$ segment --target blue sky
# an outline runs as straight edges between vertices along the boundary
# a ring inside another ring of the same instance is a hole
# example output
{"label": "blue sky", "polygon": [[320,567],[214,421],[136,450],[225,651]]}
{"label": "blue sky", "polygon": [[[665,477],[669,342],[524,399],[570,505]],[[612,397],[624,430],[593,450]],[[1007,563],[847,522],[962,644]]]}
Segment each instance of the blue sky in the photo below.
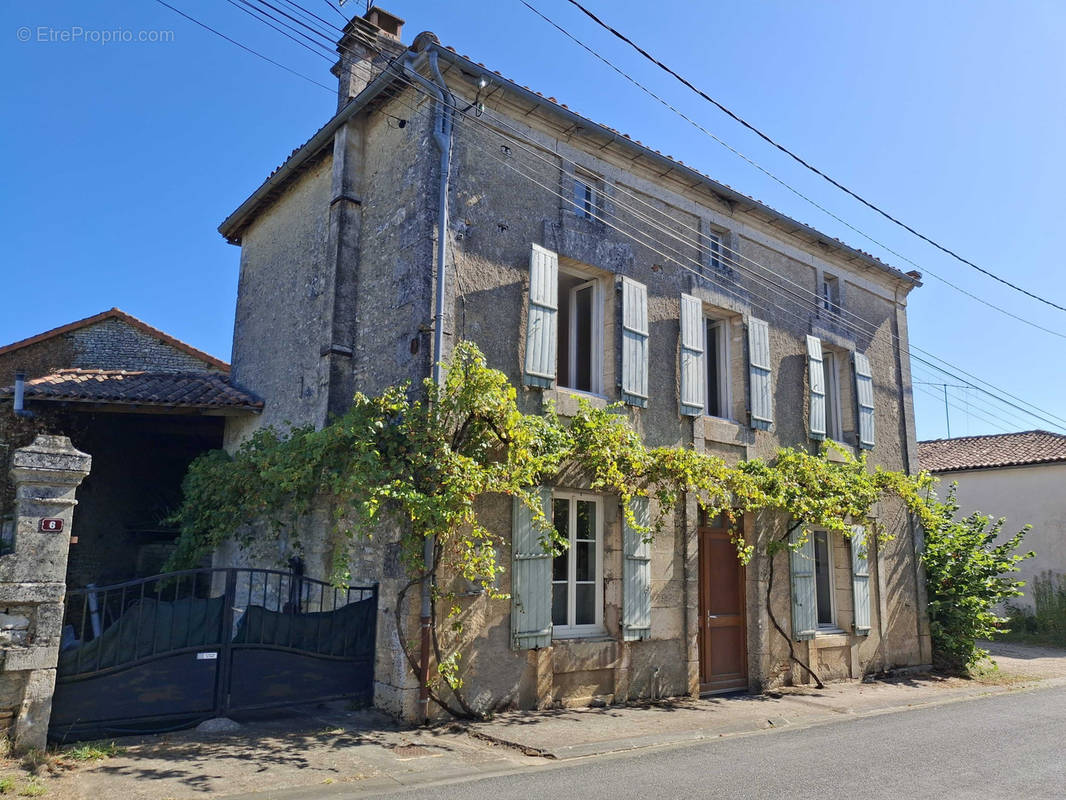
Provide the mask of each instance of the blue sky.
{"label": "blue sky", "polygon": [[[222,240],[215,228],[289,153],[327,119],[335,109],[335,95],[249,55],[149,0],[137,3],[8,0],[0,9],[0,68],[9,77],[0,88],[0,138],[7,161],[0,201],[4,296],[0,344],[115,306],[225,359],[230,353],[239,251]],[[1061,146],[1066,139],[1066,6],[1053,2],[969,2],[963,7],[946,3],[745,2],[711,3],[588,0],[588,5],[743,116],[860,193],[985,267],[1066,306],[1066,277],[1059,240],[1066,169]],[[905,269],[913,268],[792,194],[629,85],[514,0],[444,3],[425,0],[390,0],[382,5],[407,20],[405,42],[427,28],[460,52],[696,167],[747,194]],[[856,227],[922,266],[1027,320],[1066,334],[1066,314],[1022,297],[938,252],[823,183],[654,68],[560,0],[530,1],[720,137]],[[1060,356],[1066,341],[998,314],[929,278],[910,300],[911,342],[1059,417],[1066,417],[1066,377]],[[332,84],[327,62],[219,0],[169,0],[178,8],[322,83]],[[952,435],[1046,426],[968,389],[950,388]],[[945,435],[945,415],[939,387],[919,386],[915,397],[920,438]],[[84,41],[90,31],[171,31],[152,43]],[[301,0],[302,5],[331,22],[342,22],[325,0]],[[956,383],[918,367],[915,378]],[[362,11],[361,0],[348,0],[348,15]]]}

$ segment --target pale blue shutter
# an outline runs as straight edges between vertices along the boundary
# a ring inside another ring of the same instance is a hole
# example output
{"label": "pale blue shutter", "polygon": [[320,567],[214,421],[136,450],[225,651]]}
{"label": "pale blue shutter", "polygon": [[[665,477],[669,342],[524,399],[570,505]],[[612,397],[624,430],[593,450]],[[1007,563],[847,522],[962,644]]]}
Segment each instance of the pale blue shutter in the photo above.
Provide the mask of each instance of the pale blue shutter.
{"label": "pale blue shutter", "polygon": [[857,635],[869,635],[871,628],[871,611],[868,548],[866,537],[866,532],[863,526],[852,526],[851,547],[852,571],[854,603],[854,628]]}
{"label": "pale blue shutter", "polygon": [[755,428],[769,430],[773,422],[773,402],[772,398],[769,329],[767,322],[754,318],[749,318],[748,323],[750,406],[751,425]]}
{"label": "pale blue shutter", "polygon": [[622,371],[621,385],[622,399],[625,403],[646,408],[648,401],[648,315],[646,286],[626,277],[621,277],[622,297]]}
{"label": "pale blue shutter", "polygon": [[822,345],[820,339],[810,335],[806,336],[810,392],[810,407],[808,425],[810,438],[820,440],[826,438],[826,396],[825,375],[823,365]]}
{"label": "pale blue shutter", "polygon": [[858,416],[859,442],[860,447],[866,449],[873,449],[875,442],[874,396],[872,374],[869,360],[866,355],[855,352],[853,358],[855,378]]}
{"label": "pale blue shutter", "polygon": [[530,277],[525,358],[524,381],[526,385],[551,389],[556,376],[558,293],[558,254],[533,243],[530,258]]}
{"label": "pale blue shutter", "polygon": [[[551,612],[551,577],[552,555],[543,545],[544,532],[534,523],[532,511],[516,498],[513,506],[511,611],[512,645],[513,649],[531,649],[550,646],[552,633]],[[545,516],[551,522],[551,489],[544,486],[541,490]]]}
{"label": "pale blue shutter", "polygon": [[[651,617],[651,593],[650,544],[645,539],[649,534],[638,531],[626,523],[624,527],[623,596],[622,628],[624,641],[650,639]],[[636,497],[629,503],[638,524],[645,527],[650,527],[649,499],[645,497]]]}
{"label": "pale blue shutter", "polygon": [[706,406],[705,398],[706,386],[705,372],[706,367],[704,319],[701,301],[698,298],[682,293],[680,310],[680,408],[683,415],[698,416],[703,414]]}
{"label": "pale blue shutter", "polygon": [[[816,587],[815,582],[815,558],[813,537],[808,535],[803,545],[790,550],[790,559],[792,606],[792,627],[794,640],[812,640],[816,633],[818,624]],[[795,543],[803,533],[798,531],[792,535],[791,542]]]}

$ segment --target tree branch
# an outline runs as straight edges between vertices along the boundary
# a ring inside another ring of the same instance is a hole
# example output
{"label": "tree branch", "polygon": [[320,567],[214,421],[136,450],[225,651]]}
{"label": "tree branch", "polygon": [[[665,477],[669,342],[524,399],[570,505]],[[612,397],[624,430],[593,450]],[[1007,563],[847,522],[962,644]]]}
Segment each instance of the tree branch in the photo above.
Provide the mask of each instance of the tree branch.
{"label": "tree branch", "polygon": [[[801,667],[815,681],[817,688],[824,689],[824,684],[818,675],[813,671],[811,667],[799,658],[795,653],[794,644],[791,636],[787,634],[777,619],[774,613],[771,600],[774,576],[774,562],[775,554],[767,552],[769,561],[766,600],[766,606],[769,618],[776,629],[785,640],[789,649],[789,659]],[[787,541],[791,536],[791,534],[802,524],[798,522],[790,526],[780,541]]]}

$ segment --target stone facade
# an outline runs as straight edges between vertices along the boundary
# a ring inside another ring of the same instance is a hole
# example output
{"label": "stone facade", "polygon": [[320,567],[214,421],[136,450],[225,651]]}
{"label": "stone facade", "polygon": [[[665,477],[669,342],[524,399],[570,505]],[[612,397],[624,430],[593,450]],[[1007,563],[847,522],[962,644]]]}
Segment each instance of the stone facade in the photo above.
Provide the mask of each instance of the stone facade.
{"label": "stone facade", "polygon": [[[628,407],[629,418],[650,445],[691,446],[727,459],[771,458],[779,446],[818,447],[808,434],[809,393],[806,336],[813,335],[839,354],[840,441],[857,452],[856,405],[850,353],[866,353],[872,364],[877,441],[870,463],[908,471],[916,467],[906,329],[906,297],[916,281],[589,121],[578,127],[571,113],[439,47],[424,33],[418,65],[427,76],[426,53],[436,53],[458,110],[475,101],[480,76],[495,86],[482,124],[463,118],[451,143],[449,228],[436,230],[440,155],[433,143],[433,103],[419,90],[400,84],[383,100],[374,82],[317,136],[223,224],[222,233],[242,247],[233,378],[267,401],[261,418],[227,422],[227,441],[233,446],[260,424],[326,423],[331,411],[342,410],[353,389],[374,394],[389,384],[428,376],[432,359],[435,242],[448,237],[444,359],[459,338],[473,339],[516,386],[523,386],[531,245],[557,252],[560,265],[594,282],[604,301],[596,329],[602,364],[594,404],[620,401],[621,320],[615,285],[621,275],[644,284],[648,295],[649,397],[647,408]],[[466,631],[477,634],[464,656],[466,691],[478,707],[523,707],[692,694],[699,691],[698,524],[694,499],[673,510],[652,551],[651,640],[626,643],[621,635],[622,526],[617,500],[603,498],[603,633],[583,639],[560,639],[536,651],[511,649],[510,603],[472,594],[462,601]],[[871,524],[894,535],[871,556],[872,631],[865,637],[851,631],[849,550],[844,539],[833,545],[837,632],[796,644],[800,654],[829,678],[857,678],[870,671],[929,662],[929,642],[915,536],[902,508],[883,502]],[[682,292],[696,297],[721,325],[728,355],[722,378],[729,386],[720,418],[679,413],[679,317]],[[417,688],[402,658],[393,619],[394,593],[403,580],[388,533],[366,543],[352,568],[353,580],[382,582],[376,702],[394,713],[412,717]],[[805,680],[788,666],[787,643],[772,629],[764,603],[769,567],[764,558],[746,570],[748,682],[752,688]],[[771,431],[751,424],[746,330],[752,318],[769,322],[774,420]],[[826,273],[836,277],[846,314],[862,322],[858,333],[816,300],[789,301],[787,292],[816,296]],[[572,390],[556,387],[518,391],[523,409],[538,412],[550,399],[563,415],[573,408]],[[789,562],[780,555],[771,600],[777,619],[790,620]],[[593,218],[574,208],[574,179],[586,175],[596,195]],[[483,517],[493,531],[510,531],[511,505],[486,502]],[[760,541],[782,530],[781,519],[746,519],[747,534]],[[726,265],[705,245],[710,233],[738,255]],[[320,559],[311,572],[328,570],[325,524]],[[555,488],[582,490],[580,477]]]}
{"label": "stone facade", "polygon": [[[18,749],[45,748],[60,644],[67,559],[69,550],[76,488],[90,471],[91,457],[74,449],[66,437],[39,435],[31,445],[15,451],[11,470],[16,489],[16,524],[13,552],[0,558],[0,717],[7,722],[8,734]],[[41,531],[41,519],[60,520],[61,531]]]}

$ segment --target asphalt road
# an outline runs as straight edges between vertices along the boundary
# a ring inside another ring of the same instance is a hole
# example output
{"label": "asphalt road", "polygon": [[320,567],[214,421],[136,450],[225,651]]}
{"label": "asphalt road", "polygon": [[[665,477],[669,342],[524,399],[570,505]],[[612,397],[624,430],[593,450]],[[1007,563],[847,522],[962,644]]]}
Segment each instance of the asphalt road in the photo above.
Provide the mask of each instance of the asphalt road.
{"label": "asphalt road", "polygon": [[501,800],[508,798],[552,798],[556,800],[696,798],[831,800],[838,798],[869,800],[996,798],[1066,798],[1066,688],[1052,688],[984,698],[801,729],[776,731],[663,750],[638,751],[622,756],[603,757],[501,777],[394,793],[387,797]]}

